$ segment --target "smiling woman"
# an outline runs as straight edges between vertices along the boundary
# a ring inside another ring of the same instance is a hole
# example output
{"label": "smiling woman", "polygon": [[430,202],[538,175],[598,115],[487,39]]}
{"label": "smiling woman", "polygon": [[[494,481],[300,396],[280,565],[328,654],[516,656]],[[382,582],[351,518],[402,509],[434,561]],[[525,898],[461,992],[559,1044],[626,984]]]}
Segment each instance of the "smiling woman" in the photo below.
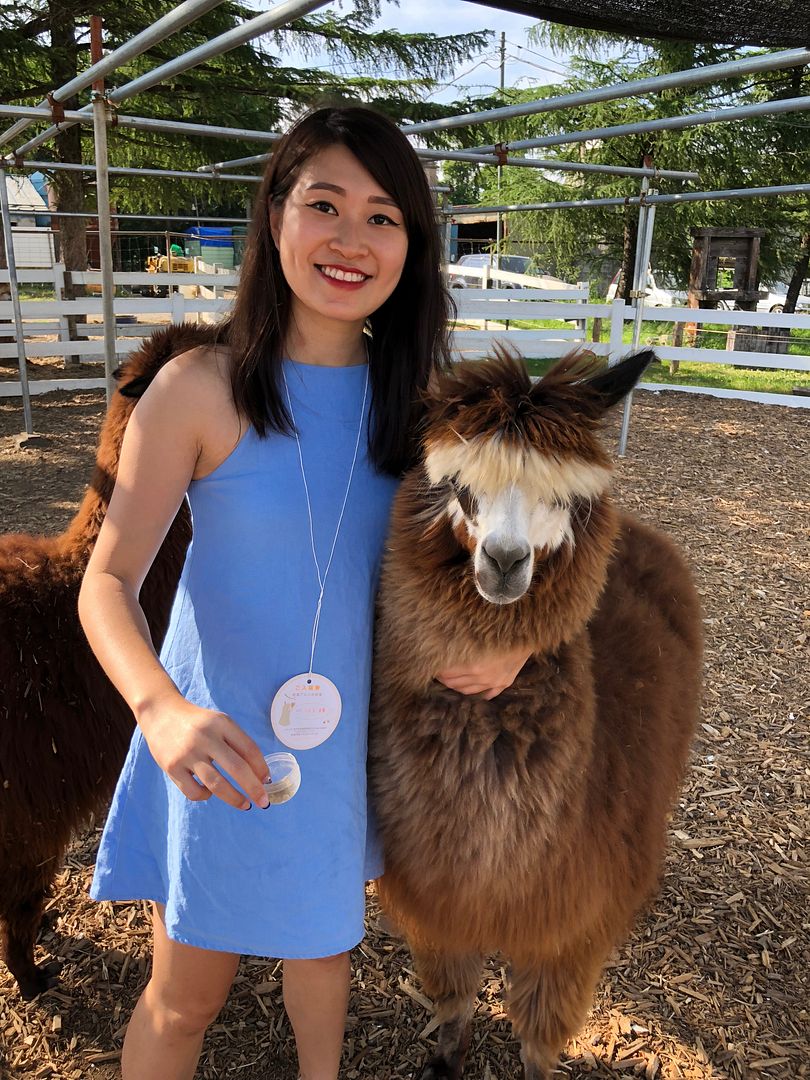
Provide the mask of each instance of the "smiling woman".
{"label": "smiling woman", "polygon": [[292,294],[292,315],[288,345],[291,355],[306,361],[304,339],[296,329],[305,318],[308,332],[318,325],[330,338],[347,335],[362,352],[353,362],[364,362],[362,329],[369,314],[380,307],[394,291],[401,276],[409,243],[403,212],[346,147],[337,145],[322,150],[308,161],[283,205],[270,207],[270,227],[287,284]]}
{"label": "smiling woman", "polygon": [[[373,411],[369,433],[370,454],[378,466],[397,475],[409,464],[413,452],[412,435],[418,394],[434,367],[446,368],[450,362],[447,321],[453,304],[440,279],[440,246],[433,203],[421,164],[409,143],[389,120],[365,108],[322,109],[303,118],[277,145],[257,196],[252,224],[253,242],[243,263],[240,290],[230,319],[222,326],[218,339],[231,347],[233,396],[257,430],[290,431],[290,421],[278,378],[285,345],[301,360],[301,320],[316,317],[321,328],[334,316],[358,349],[364,340],[368,350]],[[364,324],[370,335],[358,338],[356,329]],[[344,362],[337,350],[332,362]],[[346,280],[361,273],[363,280]],[[360,362],[362,351],[351,359]]]}
{"label": "smiling woman", "polygon": [[[334,1080],[338,1072],[348,996],[349,950],[362,938],[366,880],[382,874],[381,855],[366,796],[367,727],[375,594],[391,503],[400,473],[414,457],[414,432],[429,376],[448,362],[448,297],[440,273],[440,248],[429,184],[412,146],[393,123],[367,109],[324,109],[306,116],[280,141],[261,185],[233,316],[206,343],[174,356],[122,384],[126,396],[139,398],[126,425],[114,491],[82,584],[79,613],[92,649],[138,721],[101,841],[91,893],[96,900],[153,900],[154,960],[151,977],[128,1026],[122,1057],[123,1080],[188,1080],[195,1070],[205,1030],[225,1000],[241,953],[284,958],[284,1000],[296,1038],[302,1080]],[[144,579],[183,499],[189,499],[194,529],[160,656],[153,649],[139,600]],[[497,693],[512,681],[527,653],[495,655],[435,676],[461,693]],[[296,780],[280,788],[280,762]]]}

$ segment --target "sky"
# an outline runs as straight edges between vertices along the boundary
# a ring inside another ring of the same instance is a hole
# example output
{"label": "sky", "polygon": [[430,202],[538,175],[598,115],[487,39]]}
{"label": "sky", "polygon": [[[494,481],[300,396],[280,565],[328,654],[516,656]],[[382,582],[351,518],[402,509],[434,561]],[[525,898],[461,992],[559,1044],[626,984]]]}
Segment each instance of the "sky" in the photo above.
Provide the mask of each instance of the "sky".
{"label": "sky", "polygon": [[[485,52],[460,65],[456,70],[452,85],[440,87],[429,98],[438,102],[452,101],[468,93],[476,95],[486,94],[499,85],[500,50],[500,32],[506,33],[505,86],[520,86],[558,82],[565,76],[565,58],[554,56],[546,49],[527,44],[527,31],[536,21],[526,17],[462,0],[400,0],[399,5],[383,1],[380,17],[375,24],[376,28],[392,28],[402,32],[430,32],[442,35],[487,30],[492,32],[491,44]],[[315,67],[331,62],[326,56],[315,60]]]}

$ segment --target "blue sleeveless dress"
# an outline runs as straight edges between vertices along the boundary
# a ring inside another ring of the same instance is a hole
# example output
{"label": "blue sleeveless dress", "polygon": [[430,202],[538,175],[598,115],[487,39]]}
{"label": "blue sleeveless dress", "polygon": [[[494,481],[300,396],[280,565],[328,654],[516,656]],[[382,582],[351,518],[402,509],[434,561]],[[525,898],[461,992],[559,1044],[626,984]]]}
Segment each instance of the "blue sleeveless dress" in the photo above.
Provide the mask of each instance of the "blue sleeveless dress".
{"label": "blue sleeveless dress", "polygon": [[[367,806],[366,757],[374,604],[379,568],[396,481],[377,472],[367,457],[368,404],[356,467],[324,598],[313,669],[336,683],[343,701],[342,717],[333,735],[317,748],[295,751],[303,775],[298,792],[288,803],[240,811],[214,798],[191,803],[155,763],[138,728],[134,734],[103,833],[90,893],[97,900],[149,899],[166,904],[166,929],[173,940],[204,948],[280,958],[317,958],[348,950],[362,938],[366,880],[382,874],[381,852]],[[279,685],[308,668],[312,625],[319,591],[311,550],[306,502],[295,438],[273,433],[261,440],[250,427],[232,453],[211,475],[191,483],[188,494],[193,520],[193,533],[160,659],[182,694],[195,704],[227,713],[266,753],[287,749],[275,737],[269,719],[270,704]],[[325,568],[348,479],[362,404],[367,367],[329,368],[284,361],[311,495],[318,562]]]}

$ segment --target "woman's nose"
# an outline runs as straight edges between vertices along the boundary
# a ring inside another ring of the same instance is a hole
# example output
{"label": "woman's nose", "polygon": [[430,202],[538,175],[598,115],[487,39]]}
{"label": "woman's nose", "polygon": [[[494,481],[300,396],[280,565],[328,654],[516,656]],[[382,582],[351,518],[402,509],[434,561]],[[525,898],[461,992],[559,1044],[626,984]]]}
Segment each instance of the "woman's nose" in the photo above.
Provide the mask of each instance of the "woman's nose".
{"label": "woman's nose", "polygon": [[347,257],[361,255],[367,253],[367,245],[362,235],[360,226],[341,218],[330,242],[330,247]]}

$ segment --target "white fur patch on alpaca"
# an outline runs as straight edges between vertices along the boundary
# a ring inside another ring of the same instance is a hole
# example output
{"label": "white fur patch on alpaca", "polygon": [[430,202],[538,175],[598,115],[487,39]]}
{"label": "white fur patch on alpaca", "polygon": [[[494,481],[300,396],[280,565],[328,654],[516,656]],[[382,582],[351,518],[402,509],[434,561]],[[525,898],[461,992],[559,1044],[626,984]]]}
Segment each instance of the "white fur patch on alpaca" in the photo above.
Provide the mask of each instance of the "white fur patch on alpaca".
{"label": "white fur patch on alpaca", "polygon": [[483,496],[479,505],[479,512],[474,522],[467,521],[467,530],[478,544],[486,541],[490,543],[494,542],[505,548],[523,544],[535,551],[546,550],[553,553],[566,541],[573,546],[575,542],[571,522],[570,512],[566,506],[549,505],[543,501],[529,501],[519,486],[511,486],[493,497]]}
{"label": "white fur patch on alpaca", "polygon": [[516,484],[529,499],[547,503],[568,502],[574,497],[595,498],[607,488],[611,471],[603,466],[587,462],[577,457],[557,457],[532,448],[509,445],[496,438],[477,437],[455,443],[444,442],[430,448],[426,455],[426,468],[431,484],[438,484],[442,479],[455,477],[459,484],[467,486],[478,499],[485,494],[493,497],[506,488]]}

